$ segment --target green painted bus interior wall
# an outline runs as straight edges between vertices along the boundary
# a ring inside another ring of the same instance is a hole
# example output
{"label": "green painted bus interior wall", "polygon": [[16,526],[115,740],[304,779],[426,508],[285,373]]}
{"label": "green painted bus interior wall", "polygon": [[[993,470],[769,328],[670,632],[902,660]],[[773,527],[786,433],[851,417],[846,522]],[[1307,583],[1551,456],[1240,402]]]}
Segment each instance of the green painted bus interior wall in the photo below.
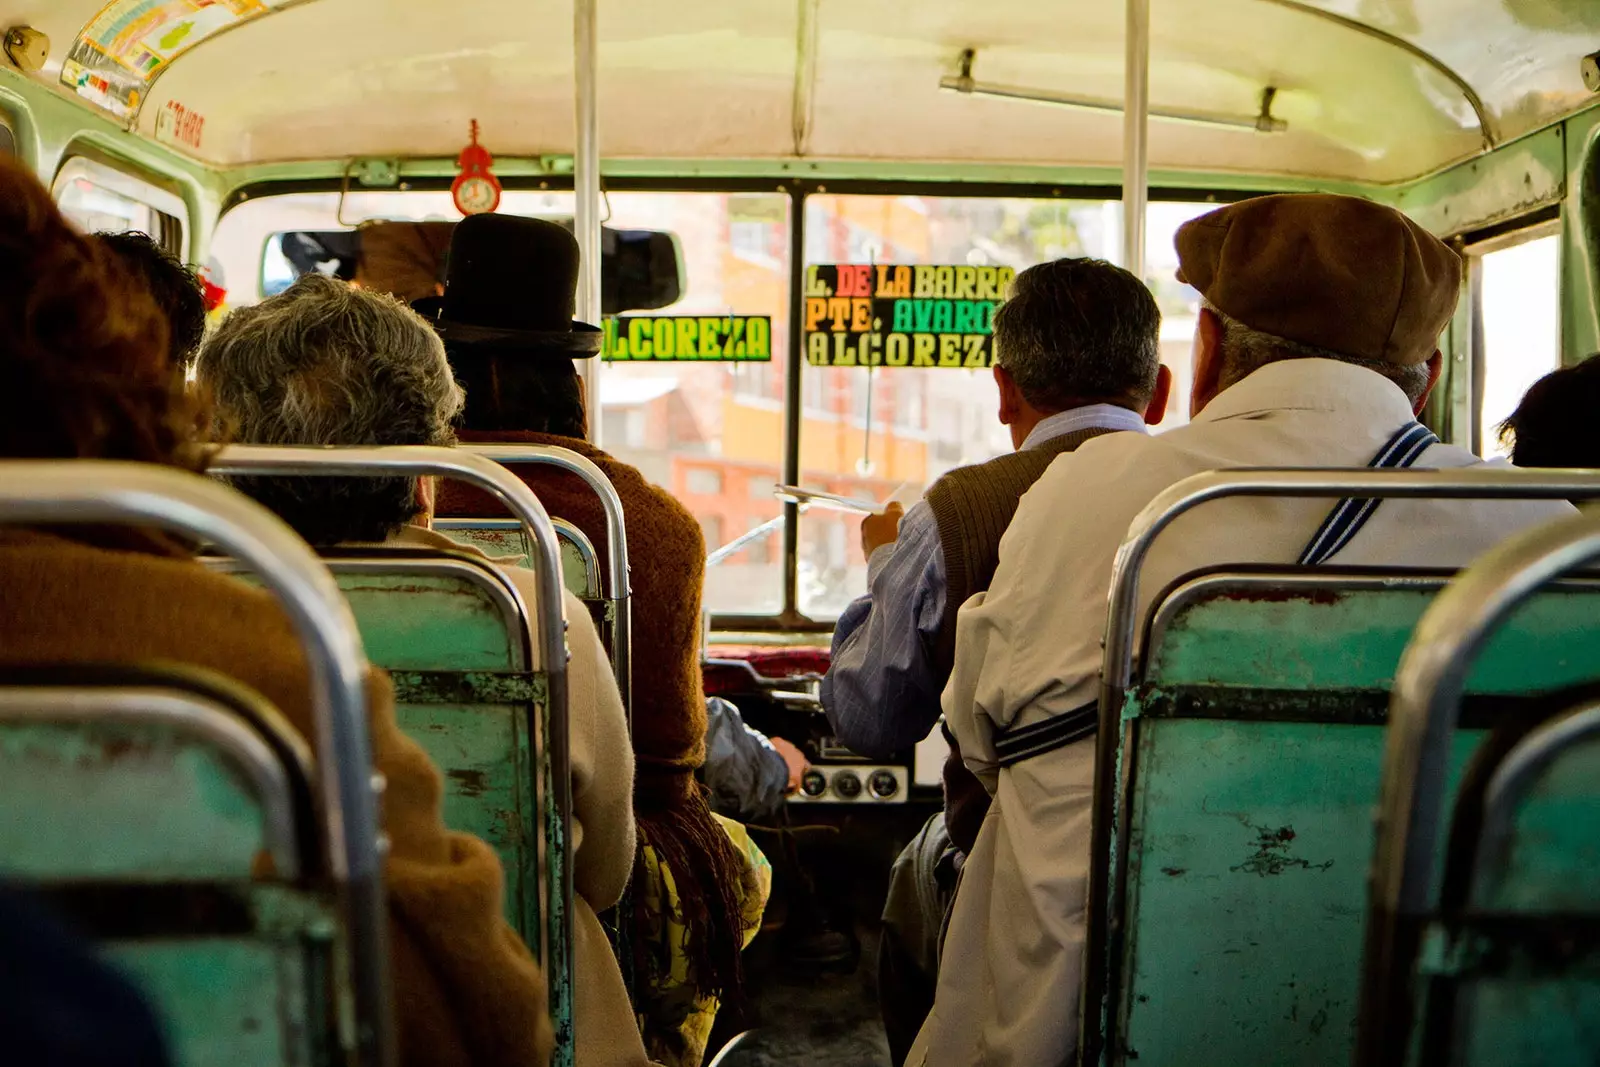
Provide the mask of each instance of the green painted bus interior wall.
{"label": "green painted bus interior wall", "polygon": [[[1153,635],[1148,669],[1124,708],[1134,749],[1121,755],[1129,769],[1121,981],[1111,987],[1118,1035],[1110,1050],[1110,1062],[1184,1063],[1193,1067],[1258,1062],[1263,1049],[1274,1049],[1273,1063],[1297,1067],[1342,1067],[1350,1062],[1360,979],[1366,894],[1390,684],[1401,653],[1437,587],[1340,588],[1335,580],[1312,588],[1223,585],[1189,600]],[[1600,588],[1568,586],[1547,590],[1519,610],[1481,656],[1468,683],[1469,722],[1453,742],[1455,779],[1484,735],[1482,717],[1514,711],[1519,696],[1600,678],[1600,664],[1588,635]],[[1527,814],[1532,825],[1561,830],[1524,838],[1556,849],[1593,809],[1593,795],[1537,802]],[[1514,975],[1502,982],[1502,1011],[1573,1007],[1572,983],[1516,987]],[[1581,1019],[1595,1033],[1600,1013]],[[1535,1057],[1521,1062],[1579,1062]]]}

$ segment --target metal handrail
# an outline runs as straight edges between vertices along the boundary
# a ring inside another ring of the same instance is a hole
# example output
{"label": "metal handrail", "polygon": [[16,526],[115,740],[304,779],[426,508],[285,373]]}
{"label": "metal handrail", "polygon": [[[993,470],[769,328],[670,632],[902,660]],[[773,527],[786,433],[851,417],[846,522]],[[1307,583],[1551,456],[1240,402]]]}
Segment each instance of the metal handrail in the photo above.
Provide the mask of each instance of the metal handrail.
{"label": "metal handrail", "polygon": [[1280,468],[1237,468],[1205,472],[1181,480],[1154,497],[1134,519],[1114,558],[1109,591],[1101,676],[1092,820],[1090,885],[1086,903],[1085,963],[1081,1005],[1080,1058],[1085,1064],[1098,1061],[1098,1043],[1109,1019],[1105,978],[1116,963],[1108,954],[1120,917],[1119,902],[1112,893],[1113,850],[1119,814],[1118,750],[1123,741],[1121,723],[1123,698],[1132,678],[1141,570],[1158,536],[1178,518],[1201,504],[1230,497],[1472,499],[1561,499],[1600,498],[1600,471],[1541,471],[1476,467],[1460,469]]}
{"label": "metal handrail", "polygon": [[[598,554],[588,536],[572,522],[553,515],[552,520],[559,541],[572,546],[584,568],[584,588],[582,593],[570,589],[584,600],[605,600]],[[472,518],[435,516],[432,526],[437,531],[459,531],[522,530],[521,521],[511,518]]]}
{"label": "metal handrail", "polygon": [[0,481],[0,524],[140,524],[211,543],[248,565],[283,606],[305,650],[312,686],[311,698],[318,749],[316,777],[329,873],[336,890],[348,942],[358,1063],[392,1067],[397,1062],[389,980],[388,918],[367,713],[367,661],[354,618],[327,569],[287,525],[260,505],[209,479],[174,469],[130,462],[76,459],[64,461],[6,461]]}
{"label": "metal handrail", "polygon": [[488,458],[500,464],[526,463],[553,466],[578,476],[586,483],[599,499],[605,518],[608,573],[606,595],[612,606],[615,619],[612,646],[613,666],[623,705],[632,721],[631,588],[624,510],[622,501],[613,484],[598,465],[576,451],[559,446],[492,444],[461,444],[459,448]]}
{"label": "metal handrail", "polygon": [[528,486],[500,464],[466,449],[428,446],[272,446],[232,445],[219,450],[209,468],[211,474],[229,476],[434,476],[464,481],[495,496],[523,525],[533,544],[538,603],[533,607],[541,667],[547,677],[552,801],[563,829],[558,842],[545,842],[560,864],[550,895],[563,905],[546,908],[543,957],[547,966],[560,966],[564,975],[573,974],[571,915],[567,906],[573,895],[570,828],[572,814],[566,630],[561,562],[555,532],[546,510]]}
{"label": "metal handrail", "polygon": [[1369,906],[1356,1063],[1399,1063],[1408,1044],[1401,1040],[1391,1048],[1385,1037],[1397,1018],[1410,1011],[1409,960],[1395,957],[1400,929],[1425,917],[1431,908],[1434,850],[1442,817],[1450,748],[1469,671],[1492,634],[1521,605],[1547,583],[1600,557],[1600,516],[1582,515],[1524,531],[1485,554],[1434,600],[1421,619],[1401,659],[1391,697],[1372,866],[1369,876]]}

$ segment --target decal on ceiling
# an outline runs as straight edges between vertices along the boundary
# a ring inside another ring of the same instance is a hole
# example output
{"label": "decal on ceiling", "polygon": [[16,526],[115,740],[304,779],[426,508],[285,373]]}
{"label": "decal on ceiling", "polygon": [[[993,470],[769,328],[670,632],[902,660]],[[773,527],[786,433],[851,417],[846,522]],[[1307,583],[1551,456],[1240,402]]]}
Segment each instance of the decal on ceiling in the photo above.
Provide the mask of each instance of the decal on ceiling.
{"label": "decal on ceiling", "polygon": [[174,60],[203,41],[249,21],[307,0],[111,0],[83,28],[63,63],[61,82],[85,99],[132,124],[154,81]]}

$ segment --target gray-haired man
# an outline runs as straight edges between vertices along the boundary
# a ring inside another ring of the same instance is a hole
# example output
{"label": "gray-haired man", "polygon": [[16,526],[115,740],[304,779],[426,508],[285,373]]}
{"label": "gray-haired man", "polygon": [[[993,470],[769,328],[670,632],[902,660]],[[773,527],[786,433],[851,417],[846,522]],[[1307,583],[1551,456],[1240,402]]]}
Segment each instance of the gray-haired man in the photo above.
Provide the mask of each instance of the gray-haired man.
{"label": "gray-haired man", "polygon": [[[882,758],[918,742],[932,730],[940,717],[940,696],[953,666],[956,611],[968,597],[987,588],[998,559],[998,545],[1022,496],[1056,457],[1103,433],[1142,430],[1160,419],[1167,405],[1171,374],[1158,361],[1160,313],[1147,287],[1129,272],[1100,260],[1068,257],[1021,271],[994,322],[1000,421],[1009,427],[1016,453],[945,474],[903,518],[897,506],[864,522],[861,535],[869,560],[869,593],[852,604],[839,619],[821,699],[838,738],[860,753]],[[885,927],[880,954],[880,996],[893,1057],[900,1062],[932,1002],[940,927],[953,893],[956,862],[972,846],[988,806],[988,794],[955,754],[945,769],[946,812],[931,821],[896,862],[884,915]]]}

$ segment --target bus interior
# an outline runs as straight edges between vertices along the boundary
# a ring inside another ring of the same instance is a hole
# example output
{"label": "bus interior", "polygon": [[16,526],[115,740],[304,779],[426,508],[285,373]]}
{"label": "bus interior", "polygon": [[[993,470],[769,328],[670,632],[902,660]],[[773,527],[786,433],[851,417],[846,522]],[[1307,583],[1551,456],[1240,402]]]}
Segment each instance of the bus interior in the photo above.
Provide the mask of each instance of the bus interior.
{"label": "bus interior", "polygon": [[[891,500],[913,501],[944,472],[1009,451],[987,354],[970,344],[911,345],[899,324],[870,349],[844,325],[854,312],[833,297],[904,268],[905,294],[999,299],[1007,279],[1033,263],[1091,255],[1133,270],[1161,310],[1160,356],[1175,380],[1162,430],[1185,422],[1198,293],[1177,280],[1176,230],[1202,213],[1253,195],[1336,191],[1391,205],[1446,241],[1466,263],[1461,302],[1441,341],[1445,369],[1422,420],[1442,439],[1488,458],[1506,454],[1496,431],[1540,376],[1600,351],[1600,0],[0,0],[0,153],[21,160],[83,232],[145,231],[204,280],[215,318],[259,302],[311,272],[425,299],[441,290],[452,227],[492,175],[492,211],[549,219],[572,229],[584,254],[577,318],[605,325],[605,355],[583,370],[593,443],[672,494],[698,521],[709,558],[703,595],[706,694],[737,703],[750,726],[802,748],[811,766],[774,825],[750,827],[776,870],[763,933],[745,951],[751,1003],[711,1036],[725,1064],[889,1064],[874,980],[874,943],[891,863],[941,802],[939,732],[888,760],[867,759],[831,736],[818,689],[837,617],[868,588],[862,516]],[[1370,829],[1361,819],[1324,828],[1340,849],[1339,886],[1296,890],[1262,877],[1218,938],[1246,943],[1248,963],[1175,978],[1184,961],[1234,951],[1187,944],[1185,904],[1149,872],[1205,864],[1205,845],[1167,855],[1136,837],[1118,928],[1152,948],[1137,964],[1104,968],[1106,1009],[1085,1010],[1083,1063],[1351,1063]],[[1280,587],[1293,610],[1255,636],[1204,647],[1207,613],[1269,578],[1248,573],[1169,592],[1164,658],[1126,686],[1127,700],[1163,723],[1151,706],[1197,685],[1295,688],[1266,668],[1299,636],[1328,628],[1398,661],[1421,615],[1457,587],[1438,574],[1374,593],[1364,625],[1347,634],[1287,575]],[[1593,618],[1548,591],[1491,645],[1473,685],[1521,695],[1598,680]],[[627,648],[627,588],[602,587],[597,561],[614,548],[567,534],[516,542],[538,568],[585,587],[613,647]],[[1209,741],[1150,731],[1139,766],[1171,777],[1121,799],[1132,820],[1161,798],[1223,787],[1174,768]],[[1374,791],[1383,730],[1335,753],[1284,755],[1283,780],[1349,761]],[[1344,956],[1284,939],[1337,911],[1344,919]],[[1590,914],[1587,993],[1559,1011],[1600,1027]],[[1183,642],[1227,660],[1208,678],[1184,677]],[[1282,959],[1308,950],[1323,968],[1297,995]],[[531,650],[479,670],[530,670],[549,620],[521,636]],[[1387,706],[1388,679],[1336,681]],[[1166,841],[1206,841],[1207,826],[1168,827]],[[514,540],[520,517],[482,536]],[[1348,812],[1366,813],[1367,793],[1346,798]]]}

